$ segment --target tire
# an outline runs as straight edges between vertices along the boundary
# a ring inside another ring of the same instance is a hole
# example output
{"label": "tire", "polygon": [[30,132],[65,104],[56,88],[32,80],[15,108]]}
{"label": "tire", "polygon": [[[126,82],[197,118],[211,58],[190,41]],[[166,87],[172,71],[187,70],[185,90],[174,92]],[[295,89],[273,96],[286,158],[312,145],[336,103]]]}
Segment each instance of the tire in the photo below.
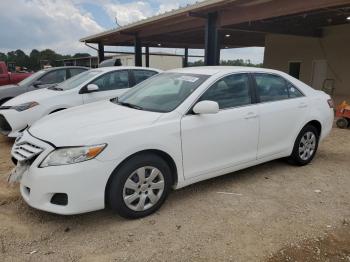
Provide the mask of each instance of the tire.
{"label": "tire", "polygon": [[343,129],[347,128],[348,127],[350,123],[349,122],[346,118],[341,118],[337,120],[336,123],[337,127]]}
{"label": "tire", "polygon": [[313,126],[311,125],[306,125],[300,132],[295,142],[291,156],[287,159],[290,163],[295,165],[302,166],[309,164],[313,159],[316,153],[318,148],[319,136],[318,130]]}
{"label": "tire", "polygon": [[[111,181],[107,190],[107,198],[110,208],[121,216],[127,218],[139,218],[147,216],[158,210],[164,202],[170,190],[172,183],[172,179],[171,170],[168,164],[162,158],[157,155],[149,153],[143,153],[135,156],[129,159],[118,169],[112,173]],[[125,200],[129,198],[129,202]]]}

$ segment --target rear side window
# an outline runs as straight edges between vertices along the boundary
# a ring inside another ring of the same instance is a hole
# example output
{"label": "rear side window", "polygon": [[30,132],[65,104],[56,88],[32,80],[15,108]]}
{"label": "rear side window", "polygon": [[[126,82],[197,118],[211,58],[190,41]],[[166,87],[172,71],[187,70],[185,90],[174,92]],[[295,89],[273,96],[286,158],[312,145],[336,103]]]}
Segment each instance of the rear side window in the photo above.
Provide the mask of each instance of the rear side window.
{"label": "rear side window", "polygon": [[64,69],[60,69],[62,70],[58,70],[50,71],[42,77],[41,76],[40,80],[42,83],[43,84],[53,84],[62,82],[66,80],[66,70]]}
{"label": "rear side window", "polygon": [[276,75],[266,74],[254,74],[255,80],[256,80],[257,90],[258,94],[260,98],[260,102],[264,102],[277,101],[287,99],[289,98],[288,91],[287,83],[285,79],[281,77]]}
{"label": "rear side window", "polygon": [[251,103],[250,89],[250,85],[249,76],[246,74],[236,74],[230,75],[225,77],[221,79],[212,86],[204,93],[200,99],[200,101],[207,100],[214,101],[218,103],[220,109],[230,108],[234,107],[243,106]]}
{"label": "rear side window", "polygon": [[157,74],[157,72],[148,70],[133,70],[135,80],[135,84],[137,84],[143,81],[156,74]]}
{"label": "rear side window", "polygon": [[87,70],[79,68],[71,68],[70,70],[69,68],[70,76],[71,77],[72,77],[81,73]]}

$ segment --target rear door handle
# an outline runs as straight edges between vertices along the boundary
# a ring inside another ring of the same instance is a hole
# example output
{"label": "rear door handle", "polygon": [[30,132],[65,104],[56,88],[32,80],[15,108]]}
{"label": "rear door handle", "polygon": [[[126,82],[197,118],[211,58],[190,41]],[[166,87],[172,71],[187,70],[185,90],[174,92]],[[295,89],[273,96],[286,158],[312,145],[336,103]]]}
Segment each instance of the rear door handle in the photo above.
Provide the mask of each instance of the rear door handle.
{"label": "rear door handle", "polygon": [[251,112],[247,114],[245,118],[245,119],[249,120],[250,119],[254,119],[258,117],[258,115],[252,112]]}
{"label": "rear door handle", "polygon": [[300,103],[302,104],[299,104],[298,108],[306,108],[309,106],[305,103]]}

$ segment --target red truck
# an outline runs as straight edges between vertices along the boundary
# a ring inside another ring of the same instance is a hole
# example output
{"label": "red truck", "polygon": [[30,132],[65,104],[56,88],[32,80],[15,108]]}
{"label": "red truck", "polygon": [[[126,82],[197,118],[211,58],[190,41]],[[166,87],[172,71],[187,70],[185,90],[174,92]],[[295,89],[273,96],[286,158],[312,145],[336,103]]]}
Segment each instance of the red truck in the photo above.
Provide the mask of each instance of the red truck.
{"label": "red truck", "polygon": [[6,63],[2,61],[0,61],[0,86],[5,85],[11,84],[15,84],[21,81],[27,77],[31,75],[31,73],[15,73],[8,71],[8,69]]}

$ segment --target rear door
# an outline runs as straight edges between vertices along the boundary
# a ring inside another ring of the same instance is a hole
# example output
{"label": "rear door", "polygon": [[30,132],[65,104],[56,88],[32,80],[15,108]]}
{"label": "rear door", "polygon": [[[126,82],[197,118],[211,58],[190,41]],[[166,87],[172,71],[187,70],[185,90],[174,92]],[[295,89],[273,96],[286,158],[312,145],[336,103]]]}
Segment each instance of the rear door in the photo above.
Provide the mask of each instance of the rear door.
{"label": "rear door", "polygon": [[258,158],[262,158],[275,155],[290,150],[294,143],[295,137],[298,134],[303,123],[308,109],[307,99],[300,90],[299,90],[288,81],[279,75],[262,73],[255,73],[254,75],[259,103],[259,113],[260,127],[258,149]]}
{"label": "rear door", "polygon": [[99,90],[95,92],[89,93],[84,93],[83,96],[84,103],[89,103],[97,101],[102,100],[118,97],[119,96],[129,89],[130,85],[129,80],[129,74],[128,70],[117,70],[119,71],[114,71],[106,73],[103,75],[90,82],[89,84],[94,84],[98,86]]}

